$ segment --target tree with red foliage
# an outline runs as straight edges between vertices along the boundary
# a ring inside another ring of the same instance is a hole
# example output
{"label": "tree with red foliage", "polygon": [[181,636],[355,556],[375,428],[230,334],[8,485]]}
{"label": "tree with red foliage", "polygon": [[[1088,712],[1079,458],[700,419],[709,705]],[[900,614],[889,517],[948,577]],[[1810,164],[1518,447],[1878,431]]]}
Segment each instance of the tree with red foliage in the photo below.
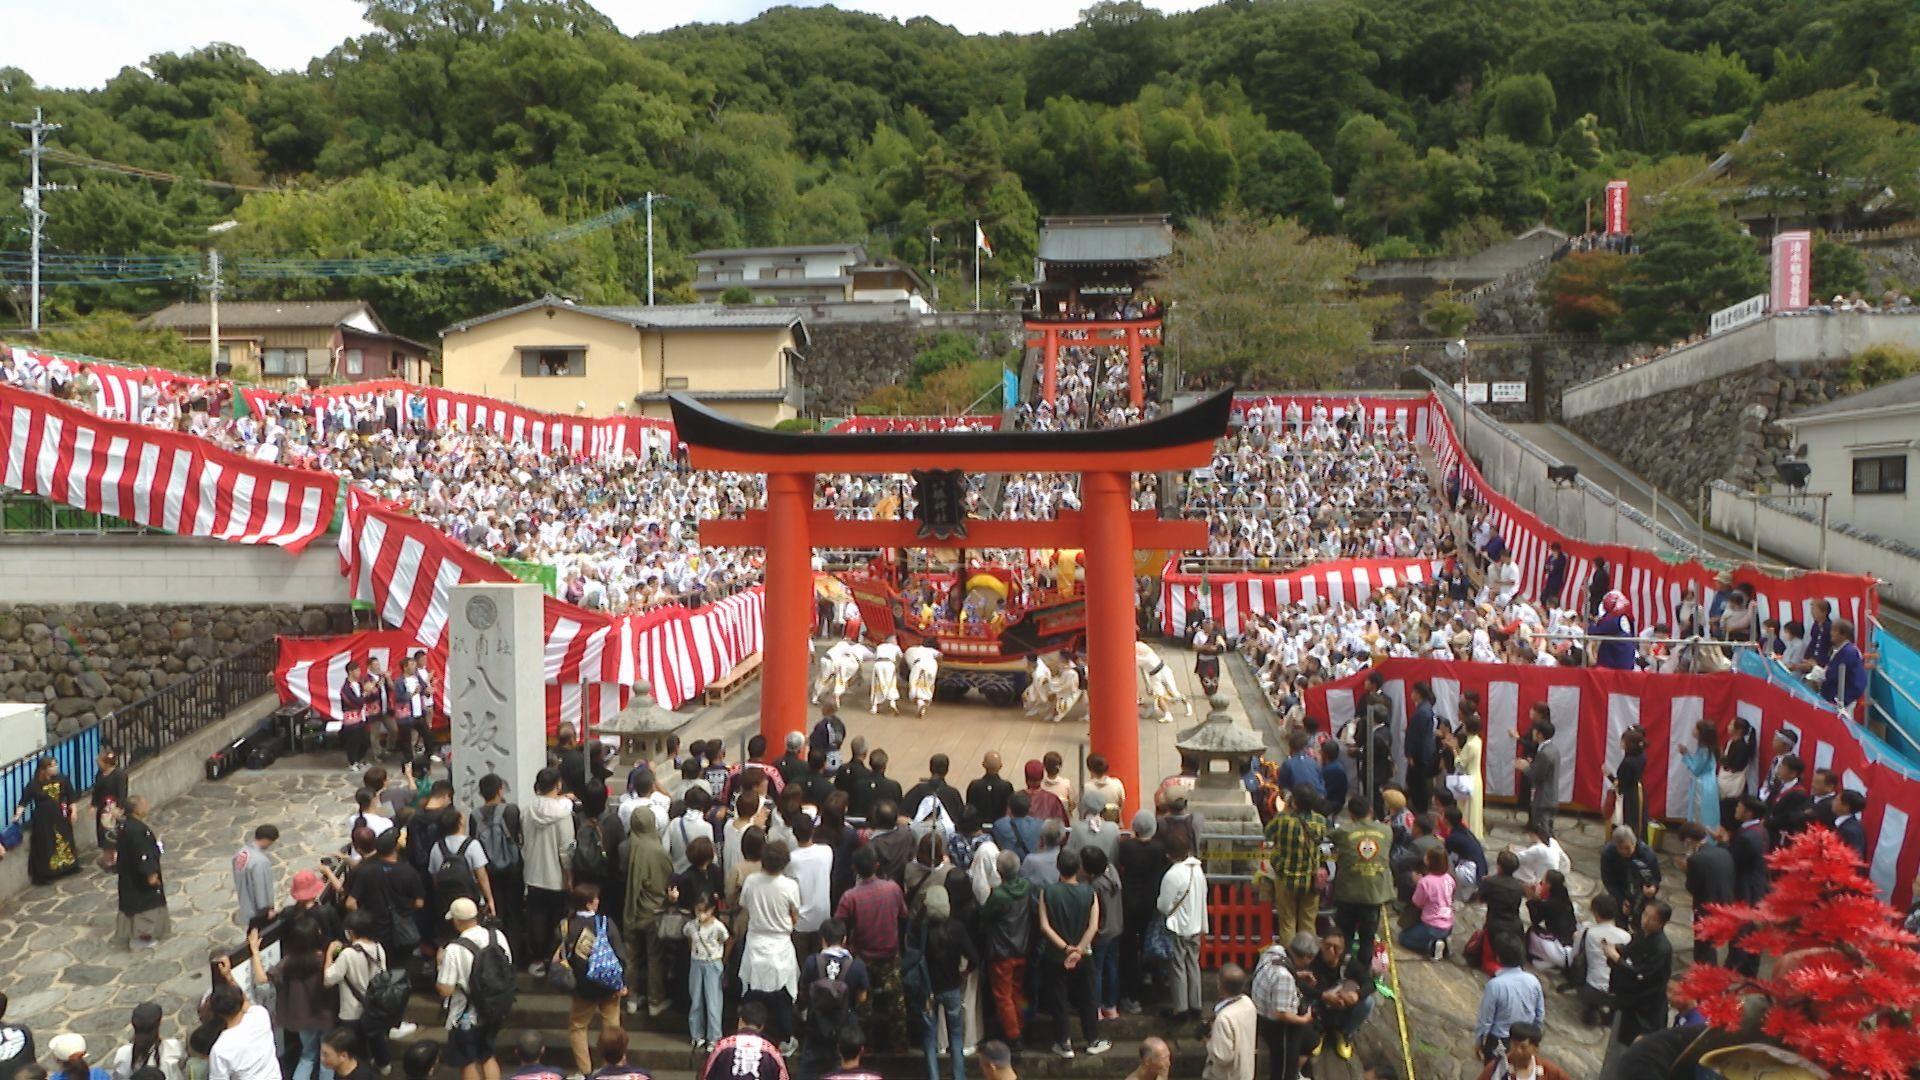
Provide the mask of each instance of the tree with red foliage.
{"label": "tree with red foliage", "polygon": [[1879,899],[1857,853],[1825,827],[1813,827],[1767,857],[1773,888],[1759,904],[1710,905],[1694,928],[1697,938],[1718,946],[1732,945],[1773,960],[1770,976],[1750,978],[1728,968],[1696,964],[1684,975],[1682,986],[1715,1028],[1740,1030],[1746,998],[1757,995],[1769,1005],[1760,1031],[1785,1047],[1840,1075],[1889,1080],[1906,1077],[1920,1056],[1920,1032],[1914,1018],[1920,998],[1920,937],[1904,929],[1900,914]]}
{"label": "tree with red foliage", "polygon": [[1606,251],[1572,253],[1555,263],[1540,285],[1541,304],[1546,307],[1550,324],[1557,329],[1573,333],[1594,333],[1609,330],[1618,322],[1624,311],[1615,290],[1628,271],[1629,261],[1626,256]]}

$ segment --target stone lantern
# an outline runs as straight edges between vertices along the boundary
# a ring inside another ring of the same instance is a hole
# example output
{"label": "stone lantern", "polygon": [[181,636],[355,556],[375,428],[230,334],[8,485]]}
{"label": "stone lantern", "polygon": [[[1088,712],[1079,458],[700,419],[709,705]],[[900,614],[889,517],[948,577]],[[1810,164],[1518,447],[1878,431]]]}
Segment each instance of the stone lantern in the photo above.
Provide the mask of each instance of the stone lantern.
{"label": "stone lantern", "polygon": [[1199,725],[1180,734],[1174,746],[1182,753],[1196,759],[1200,770],[1189,799],[1189,808],[1204,819],[1211,834],[1217,825],[1229,826],[1218,831],[1231,834],[1260,831],[1259,815],[1241,779],[1248,762],[1266,751],[1264,740],[1249,728],[1238,723],[1229,711],[1230,698],[1218,692],[1209,698],[1209,716]]}
{"label": "stone lantern", "polygon": [[645,681],[636,681],[627,707],[601,723],[596,730],[597,735],[616,736],[619,740],[619,756],[629,765],[639,760],[658,761],[665,759],[667,739],[679,725],[678,718],[660,709],[651,694],[650,687]]}

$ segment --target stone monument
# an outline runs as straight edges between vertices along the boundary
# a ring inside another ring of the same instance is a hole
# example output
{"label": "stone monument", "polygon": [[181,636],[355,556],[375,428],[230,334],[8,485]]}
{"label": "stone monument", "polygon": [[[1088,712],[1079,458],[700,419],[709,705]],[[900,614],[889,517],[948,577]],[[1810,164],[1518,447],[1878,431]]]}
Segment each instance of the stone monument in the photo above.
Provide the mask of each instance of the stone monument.
{"label": "stone monument", "polygon": [[469,813],[483,803],[477,791],[480,779],[490,773],[501,775],[508,785],[509,799],[516,802],[532,794],[534,777],[545,764],[546,732],[544,677],[543,594],[537,585],[525,583],[456,584],[450,591],[447,701],[451,728],[452,777],[456,808]]}
{"label": "stone monument", "polygon": [[621,760],[629,765],[645,760],[657,762],[666,756],[666,739],[679,727],[680,718],[659,708],[651,693],[649,684],[642,680],[635,683],[628,705],[618,713],[602,722],[596,730],[597,735],[618,737]]}

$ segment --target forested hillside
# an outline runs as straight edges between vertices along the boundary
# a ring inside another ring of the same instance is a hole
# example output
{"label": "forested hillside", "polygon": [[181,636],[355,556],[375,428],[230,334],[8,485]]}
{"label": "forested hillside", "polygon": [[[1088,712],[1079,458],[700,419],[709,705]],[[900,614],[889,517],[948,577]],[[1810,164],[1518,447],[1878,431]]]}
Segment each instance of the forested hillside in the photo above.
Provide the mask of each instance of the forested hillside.
{"label": "forested hillside", "polygon": [[[657,191],[659,282],[673,296],[692,271],[686,252],[721,245],[865,239],[871,250],[927,266],[931,233],[950,303],[970,292],[970,221],[981,219],[998,252],[986,269],[990,287],[1025,275],[1042,213],[1169,209],[1184,220],[1232,212],[1288,216],[1381,253],[1457,250],[1544,218],[1575,229],[1606,178],[1632,176],[1642,194],[1687,181],[1769,108],[1809,101],[1802,117],[1843,145],[1865,123],[1909,141],[1920,114],[1920,6],[1909,0],[1241,0],[1169,18],[1131,1],[1095,4],[1073,29],[1046,36],[965,36],[932,20],[893,21],[826,8],[773,10],[750,22],[629,39],[583,0],[368,0],[375,33],[332,47],[301,72],[270,72],[227,45],[158,56],[91,92],[42,89],[58,72],[0,69],[0,112],[17,121],[44,107],[61,150],[149,170],[272,190],[244,191],[53,165],[52,177],[74,188],[48,197],[50,251],[111,254],[197,251],[211,222],[240,219],[222,245],[234,252],[340,257],[433,251],[544,233]],[[351,293],[372,299],[408,332],[426,335],[455,318],[551,289],[607,302],[645,290],[640,225],[634,218],[574,242],[513,249],[498,261],[451,273],[240,281],[244,295]],[[1911,185],[1912,148],[1823,147],[1808,171]],[[144,309],[189,293],[185,282],[58,287],[54,310]],[[9,250],[25,248],[17,199],[0,212]],[[0,188],[25,186],[26,160],[0,153]]]}

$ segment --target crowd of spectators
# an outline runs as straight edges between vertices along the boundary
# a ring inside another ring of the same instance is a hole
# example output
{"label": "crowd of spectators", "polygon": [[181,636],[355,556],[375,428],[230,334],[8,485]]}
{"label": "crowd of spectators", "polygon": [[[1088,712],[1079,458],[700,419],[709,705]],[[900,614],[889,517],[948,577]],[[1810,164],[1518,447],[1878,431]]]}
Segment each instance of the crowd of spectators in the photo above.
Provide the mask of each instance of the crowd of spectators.
{"label": "crowd of spectators", "polygon": [[1357,413],[1346,414],[1337,423],[1323,406],[1310,417],[1256,406],[1218,447],[1211,469],[1186,478],[1185,514],[1209,520],[1208,566],[1215,569],[1286,569],[1311,562],[1342,558],[1435,558],[1451,549],[1450,539],[1413,439],[1393,425],[1368,426]]}

